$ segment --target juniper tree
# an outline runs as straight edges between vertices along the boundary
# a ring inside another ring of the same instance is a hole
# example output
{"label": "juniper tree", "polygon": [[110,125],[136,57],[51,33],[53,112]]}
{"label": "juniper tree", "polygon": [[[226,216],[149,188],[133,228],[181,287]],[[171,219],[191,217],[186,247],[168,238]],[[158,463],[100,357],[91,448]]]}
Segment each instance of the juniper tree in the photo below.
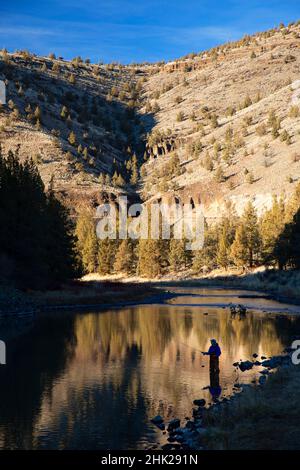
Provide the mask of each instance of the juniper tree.
{"label": "juniper tree", "polygon": [[136,185],[138,181],[138,173],[137,158],[135,154],[134,154],[131,160],[131,164],[130,166],[131,172],[130,183],[134,185]]}
{"label": "juniper tree", "polygon": [[208,151],[207,151],[204,158],[203,163],[203,167],[208,171],[212,171],[214,167],[213,161]]}
{"label": "juniper tree", "polygon": [[68,110],[66,106],[63,106],[61,111],[60,115],[62,119],[66,119],[68,115]]}
{"label": "juniper tree", "polygon": [[39,120],[40,122],[41,118],[41,110],[39,106],[38,105],[35,109],[34,114],[34,118],[35,116],[36,120]]}
{"label": "juniper tree", "polygon": [[71,131],[68,137],[68,140],[71,145],[75,145],[76,143],[76,136],[74,132],[72,131]]}
{"label": "juniper tree", "polygon": [[87,147],[84,147],[83,151],[82,152],[83,157],[86,161],[88,158],[88,151]]}
{"label": "juniper tree", "polygon": [[215,173],[215,178],[217,183],[221,183],[225,181],[225,176],[224,171],[222,167],[223,166],[218,166]]}
{"label": "juniper tree", "polygon": [[53,63],[52,70],[54,73],[58,73],[60,69],[59,70],[59,66],[58,63],[54,62],[56,63]]}
{"label": "juniper tree", "polygon": [[183,111],[179,111],[176,117],[177,122],[181,122],[183,121],[185,116],[184,115]]}
{"label": "juniper tree", "polygon": [[105,177],[103,173],[100,173],[99,177],[98,178],[99,183],[102,187],[105,183]]}
{"label": "juniper tree", "polygon": [[76,83],[76,79],[74,74],[72,73],[71,73],[68,80],[70,82],[68,83],[74,84]]}

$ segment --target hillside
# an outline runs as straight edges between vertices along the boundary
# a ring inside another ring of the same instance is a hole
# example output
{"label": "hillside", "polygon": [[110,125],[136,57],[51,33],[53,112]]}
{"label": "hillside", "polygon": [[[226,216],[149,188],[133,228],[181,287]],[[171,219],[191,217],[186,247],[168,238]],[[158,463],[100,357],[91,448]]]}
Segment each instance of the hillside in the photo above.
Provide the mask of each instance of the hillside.
{"label": "hillside", "polygon": [[260,211],[272,201],[272,194],[291,194],[300,175],[300,115],[298,107],[300,103],[300,25],[295,25],[245,38],[237,43],[229,44],[196,56],[189,57],[165,65],[144,84],[144,113],[150,108],[155,108],[156,125],[151,131],[148,148],[149,159],[143,169],[146,195],[174,191],[186,197],[192,195],[203,202],[208,216],[217,217],[225,201],[233,201],[239,213],[248,198],[254,198],[254,203]]}
{"label": "hillside", "polygon": [[[18,150],[21,159],[30,156],[37,163],[46,187],[51,181],[56,190],[65,194],[75,202],[80,198],[93,200],[100,189],[118,193],[118,187],[125,185],[130,176],[130,169],[126,170],[126,163],[135,153],[141,153],[140,147],[144,145],[139,133],[138,118],[135,111],[139,77],[132,68],[115,65],[94,65],[77,57],[69,63],[52,54],[47,58],[34,56],[26,51],[22,51],[10,54],[3,50],[0,62],[0,78],[6,82],[7,105],[0,108],[0,140],[4,153],[11,149]],[[120,181],[112,182],[113,175],[122,177]]]}
{"label": "hillside", "polygon": [[[207,217],[215,220],[229,204],[233,204],[240,213],[249,197],[260,212],[270,205],[274,194],[288,197],[294,190],[300,175],[300,22],[262,33],[198,54],[193,54],[169,63],[123,66],[119,64],[93,64],[78,57],[69,62],[54,56],[38,57],[23,51],[10,54],[3,50],[0,59],[0,79],[6,79],[8,104],[0,109],[0,139],[4,152],[18,148],[21,158],[31,154],[36,161],[46,186],[51,181],[57,191],[64,193],[73,206],[81,199],[95,202],[101,193],[111,195],[124,191],[134,199],[166,198],[170,202],[174,196],[187,200],[191,198],[204,204]],[[137,167],[141,168],[138,182]]]}

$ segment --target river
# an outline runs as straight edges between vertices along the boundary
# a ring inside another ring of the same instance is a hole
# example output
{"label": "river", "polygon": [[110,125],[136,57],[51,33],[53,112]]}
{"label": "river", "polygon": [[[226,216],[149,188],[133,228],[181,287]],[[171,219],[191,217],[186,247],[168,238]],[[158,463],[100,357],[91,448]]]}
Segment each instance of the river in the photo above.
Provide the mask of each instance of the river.
{"label": "river", "polygon": [[[32,330],[17,341],[12,348],[7,344],[7,366],[0,366],[0,449],[144,449],[159,446],[167,437],[149,421],[158,413],[167,421],[174,417],[185,418],[190,417],[194,399],[204,398],[208,405],[215,398],[228,397],[237,392],[233,385],[251,383],[258,380],[260,367],[244,373],[232,366],[235,361],[250,359],[254,353],[266,357],[281,353],[300,332],[300,316],[292,313],[293,307],[245,291],[195,288],[172,288],[177,295],[164,304],[146,305],[110,309],[106,311],[87,313],[75,312],[41,316]],[[217,382],[210,376],[208,359],[200,353],[208,348],[212,337],[221,345],[220,372]],[[231,317],[228,307],[229,302],[246,304],[249,310],[244,318]]]}

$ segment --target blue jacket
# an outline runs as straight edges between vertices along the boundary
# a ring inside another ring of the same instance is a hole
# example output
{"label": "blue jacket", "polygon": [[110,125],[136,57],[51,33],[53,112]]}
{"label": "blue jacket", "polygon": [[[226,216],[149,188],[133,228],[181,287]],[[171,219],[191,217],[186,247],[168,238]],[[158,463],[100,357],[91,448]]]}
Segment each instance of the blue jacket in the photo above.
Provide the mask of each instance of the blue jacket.
{"label": "blue jacket", "polygon": [[216,355],[218,358],[221,354],[221,350],[218,344],[214,344],[216,345],[211,345],[208,351],[208,354],[211,355]]}

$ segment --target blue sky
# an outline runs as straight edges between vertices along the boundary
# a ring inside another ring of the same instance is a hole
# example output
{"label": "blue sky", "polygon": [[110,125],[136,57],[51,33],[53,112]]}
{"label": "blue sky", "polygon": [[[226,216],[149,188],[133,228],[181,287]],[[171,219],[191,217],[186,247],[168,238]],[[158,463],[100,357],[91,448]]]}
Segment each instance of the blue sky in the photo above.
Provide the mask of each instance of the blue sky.
{"label": "blue sky", "polygon": [[0,0],[0,48],[5,47],[10,51],[17,49],[27,49],[38,54],[45,55],[52,51],[68,59],[80,54],[84,58],[88,57],[93,61],[119,61],[124,63],[148,61],[169,60],[194,51],[200,51],[229,40],[235,40],[246,34],[268,29],[282,22],[286,23],[300,19],[300,9],[299,0],[145,0],[16,0],[6,1]]}

